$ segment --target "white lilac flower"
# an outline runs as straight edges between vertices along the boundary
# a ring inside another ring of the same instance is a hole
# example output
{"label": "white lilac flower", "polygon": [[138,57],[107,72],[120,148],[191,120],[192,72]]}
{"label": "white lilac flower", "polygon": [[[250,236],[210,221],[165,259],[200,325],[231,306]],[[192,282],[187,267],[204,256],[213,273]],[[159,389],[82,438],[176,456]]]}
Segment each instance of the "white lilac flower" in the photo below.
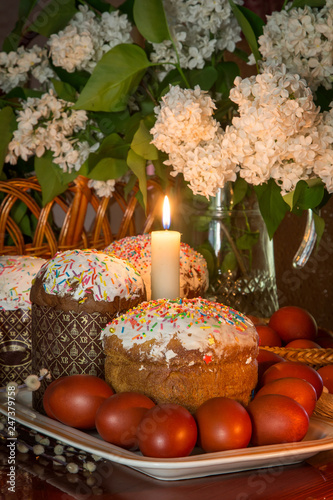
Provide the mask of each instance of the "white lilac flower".
{"label": "white lilac flower", "polygon": [[252,77],[243,79],[236,77],[235,86],[230,93],[230,98],[238,104],[239,116],[233,118],[231,126],[227,127],[222,140],[222,154],[225,161],[233,163],[239,171],[240,176],[244,178],[249,184],[257,185],[265,182],[272,178],[280,185],[283,194],[294,189],[299,180],[306,180],[320,174],[313,169],[325,151],[323,135],[320,124],[323,116],[319,114],[319,109],[314,104],[312,94],[305,81],[287,72],[284,66],[280,69],[266,67],[263,73]]}
{"label": "white lilac flower", "polygon": [[[240,28],[233,14],[228,0],[185,0],[181,2],[177,0],[163,0],[167,20],[171,34],[179,55],[180,66],[185,69],[203,68],[205,62],[209,60],[214,52],[226,49],[232,52],[240,38]],[[151,55],[151,60],[156,63],[176,63],[177,59],[172,43],[168,40],[161,43],[154,43]],[[165,64],[164,68],[167,73],[173,67],[169,64]],[[242,5],[244,0],[235,0],[236,4]]]}
{"label": "white lilac flower", "polygon": [[197,85],[194,90],[188,89],[182,89],[178,86],[171,86],[169,91],[162,99],[162,104],[154,109],[156,115],[157,113],[157,119],[155,124],[151,131],[154,137],[153,143],[158,148],[167,152],[172,152],[173,147],[181,145],[190,149],[197,146],[202,141],[206,141],[214,138],[219,125],[213,117],[215,106],[213,101],[207,92],[203,92]]}
{"label": "white lilac flower", "polygon": [[98,62],[106,52],[115,46],[121,43],[132,43],[133,41],[130,33],[132,28],[126,14],[120,14],[119,11],[104,12],[99,19],[93,11],[89,10],[87,6],[79,6],[79,11],[68,24],[65,29],[56,34],[52,34],[48,43],[50,48],[50,56],[54,65],[62,67],[69,72],[73,72],[77,70],[84,70],[91,73]]}
{"label": "white lilac flower", "polygon": [[235,86],[230,93],[231,100],[238,104],[239,116],[234,117],[230,126],[223,132],[213,117],[214,103],[207,93],[203,92],[197,87],[193,90],[171,87],[169,93],[165,95],[160,106],[155,109],[157,116],[156,124],[151,130],[155,147],[168,154],[168,160],[164,163],[173,167],[172,175],[182,174],[195,194],[211,196],[228,181],[235,181],[237,171],[250,185],[261,185],[272,178],[281,187],[282,195],[293,190],[299,180],[308,180],[315,177],[321,178],[329,192],[333,192],[333,111],[321,113],[314,103],[311,90],[299,76],[290,74],[283,65],[280,69],[266,67],[262,74],[243,79],[238,76],[235,80]]}
{"label": "white lilac flower", "polygon": [[208,197],[215,195],[218,188],[223,186],[225,182],[236,179],[236,167],[232,164],[222,166],[221,136],[222,132],[220,126],[213,117],[215,105],[208,93],[203,91],[197,86],[194,90],[188,89],[182,89],[178,86],[173,86],[163,98],[160,106],[155,108],[157,119],[155,124],[151,131],[153,138],[153,144],[162,151],[168,154],[169,158],[164,164],[172,166],[173,170],[172,175],[182,174],[195,194],[201,194]]}
{"label": "white lilac flower", "polygon": [[54,77],[55,75],[49,64],[46,50],[36,45],[31,48],[27,49],[21,46],[16,51],[12,51],[8,53],[4,52],[0,52],[0,89],[6,93],[16,87],[26,84],[31,73],[41,84],[49,83],[50,79]]}
{"label": "white lilac flower", "polygon": [[320,154],[315,158],[314,165],[314,172],[317,176],[321,178],[325,185],[329,193],[333,193],[333,108],[328,112],[324,112],[322,121],[318,127],[318,131],[320,136],[320,140],[323,148]]}
{"label": "white lilac flower", "polygon": [[322,9],[312,8],[308,6],[301,8],[290,8],[290,3],[280,12],[273,12],[271,16],[267,16],[267,23],[263,29],[263,34],[259,38],[259,46],[265,65],[278,65],[285,64],[289,72],[298,74],[307,80],[309,86],[314,92],[321,84],[327,89],[332,89],[333,75],[333,0],[327,0],[326,4]]}
{"label": "white lilac flower", "polygon": [[91,179],[88,183],[88,187],[93,188],[96,192],[97,195],[102,198],[103,197],[112,197],[113,192],[115,191],[115,187],[116,181],[115,179],[110,179],[106,181],[99,181]]}
{"label": "white lilac flower", "polygon": [[79,33],[78,27],[70,26],[66,26],[66,28],[58,34],[51,35],[49,43],[50,47],[50,54],[54,65],[59,66],[71,73],[77,70],[88,69],[89,63],[94,57],[93,41],[91,35],[85,32]]}
{"label": "white lilac flower", "polygon": [[[22,109],[18,114],[17,122],[19,127],[14,131],[13,138],[9,145],[6,160],[12,164],[16,164],[19,157],[25,160],[34,155],[40,157],[48,150],[53,153],[53,162],[58,165],[65,172],[78,171],[89,155],[89,153],[100,146],[92,131],[89,135],[92,144],[88,143],[84,135],[88,126],[92,123],[88,118],[86,111],[82,110],[75,110],[71,108],[72,104],[56,97],[51,89],[48,93],[43,94],[41,98],[29,98],[22,103]],[[79,134],[83,134],[81,139]]]}

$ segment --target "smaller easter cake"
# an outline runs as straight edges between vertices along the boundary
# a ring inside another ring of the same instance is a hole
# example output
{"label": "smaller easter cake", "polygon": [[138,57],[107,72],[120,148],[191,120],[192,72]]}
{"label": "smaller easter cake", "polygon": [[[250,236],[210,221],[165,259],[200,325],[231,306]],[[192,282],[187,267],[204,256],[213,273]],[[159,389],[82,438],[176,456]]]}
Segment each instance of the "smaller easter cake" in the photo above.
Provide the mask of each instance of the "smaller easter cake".
{"label": "smaller easter cake", "polygon": [[[202,296],[208,288],[209,279],[207,265],[205,258],[186,243],[181,243],[180,248],[180,297],[192,298]],[[145,235],[132,236],[117,240],[111,243],[104,251],[112,252],[121,257],[130,261],[140,274],[145,283],[147,294],[147,300],[151,299],[151,234],[143,234]]]}
{"label": "smaller easter cake", "polygon": [[70,250],[63,252],[59,252],[41,268],[31,289],[31,302],[40,306],[49,306],[63,311],[90,312],[107,312],[111,314],[117,314],[125,311],[136,305],[146,298],[145,287],[142,279],[134,267],[128,262],[114,254],[91,250]]}
{"label": "smaller easter cake", "polygon": [[[99,337],[101,330],[118,315],[136,306],[146,298],[144,282],[134,267],[128,262],[114,255],[94,250],[68,250],[57,254],[41,267],[31,288],[32,316],[32,367],[35,374],[42,368],[47,368],[52,374],[53,379],[68,375],[83,374],[104,377],[104,363],[105,357]],[[33,392],[33,408],[43,413],[43,395],[47,384],[42,381],[40,389]]]}
{"label": "smaller easter cake", "polygon": [[30,291],[32,282],[41,266],[45,263],[45,259],[29,256],[0,256],[0,378],[2,386],[13,379],[20,384],[31,372],[31,312]]}
{"label": "smaller easter cake", "polygon": [[144,303],[111,321],[102,332],[101,336],[106,357],[105,368],[105,379],[117,392],[132,391],[143,393],[159,404],[170,402],[182,405],[193,413],[206,400],[214,397],[223,396],[234,399],[245,405],[249,403],[251,394],[257,383],[257,375],[258,335],[252,322],[245,316],[226,306],[200,298],[173,300],[161,299]]}

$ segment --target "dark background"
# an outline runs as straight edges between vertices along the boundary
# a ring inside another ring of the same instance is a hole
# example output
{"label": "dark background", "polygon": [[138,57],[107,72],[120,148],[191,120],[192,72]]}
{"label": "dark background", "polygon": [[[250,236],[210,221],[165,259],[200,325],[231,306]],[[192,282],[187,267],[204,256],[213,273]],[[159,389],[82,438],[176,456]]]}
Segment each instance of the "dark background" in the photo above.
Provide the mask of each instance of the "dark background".
{"label": "dark background", "polygon": [[[325,221],[326,227],[324,235],[318,249],[314,252],[306,266],[299,271],[292,268],[292,259],[303,237],[305,225],[305,217],[288,214],[279,228],[274,238],[274,242],[277,282],[280,306],[289,305],[295,305],[303,307],[312,313],[320,326],[333,330],[333,201],[332,198],[322,211],[322,215]],[[11,30],[16,20],[19,2],[18,0],[0,0],[0,47],[4,38]],[[263,17],[281,6],[281,0],[246,0],[245,5],[254,10]],[[251,74],[251,68],[244,66],[242,70],[244,76]],[[40,3],[47,4],[46,0]]]}

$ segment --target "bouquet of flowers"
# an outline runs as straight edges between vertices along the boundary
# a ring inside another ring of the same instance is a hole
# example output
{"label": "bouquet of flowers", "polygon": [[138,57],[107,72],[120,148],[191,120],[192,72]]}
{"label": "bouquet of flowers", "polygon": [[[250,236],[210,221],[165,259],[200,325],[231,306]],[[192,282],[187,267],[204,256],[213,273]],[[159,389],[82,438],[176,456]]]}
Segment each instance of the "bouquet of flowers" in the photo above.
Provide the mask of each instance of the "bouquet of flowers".
{"label": "bouquet of flowers", "polygon": [[[77,7],[75,0],[52,0],[42,9],[35,0],[21,2],[19,19],[13,31],[5,41],[0,57],[0,105],[2,177],[7,178],[35,173],[41,185],[44,204],[65,190],[70,182],[80,175],[88,177],[100,196],[111,196],[117,179],[125,179],[129,192],[138,180],[140,201],[145,204],[147,193],[147,164],[153,164],[156,175],[166,184],[169,174],[181,173],[193,193],[211,197],[229,181],[254,187],[271,238],[288,209],[297,212],[311,208],[317,212],[333,190],[333,116],[328,104],[333,100],[332,86],[333,0],[296,0],[283,6],[281,11],[272,13],[265,26],[261,18],[243,5],[243,0],[221,0],[214,2],[199,0],[126,0],[117,9],[105,0],[87,0]],[[251,50],[250,62],[257,65],[257,75],[241,79],[238,64],[225,58],[229,51],[246,60],[248,56],[236,47],[243,33]],[[41,47],[31,41],[36,33],[47,38]],[[316,222],[319,235],[323,228],[318,216]]]}

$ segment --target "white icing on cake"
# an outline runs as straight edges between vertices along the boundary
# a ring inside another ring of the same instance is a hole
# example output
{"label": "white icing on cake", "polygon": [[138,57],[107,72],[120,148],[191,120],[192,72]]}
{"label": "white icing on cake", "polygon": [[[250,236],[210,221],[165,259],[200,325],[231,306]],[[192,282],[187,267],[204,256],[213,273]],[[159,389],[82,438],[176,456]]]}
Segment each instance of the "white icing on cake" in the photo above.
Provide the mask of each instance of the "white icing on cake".
{"label": "white icing on cake", "polygon": [[[121,257],[130,261],[140,274],[145,283],[148,301],[151,297],[151,234],[145,234],[136,236],[128,237],[112,242],[104,251],[112,252]],[[207,290],[209,281],[207,265],[206,261],[202,255],[194,250],[187,244],[181,242],[180,253],[180,296],[185,298],[186,289],[196,290],[200,287],[205,291]]]}
{"label": "white icing on cake", "polygon": [[244,315],[226,306],[200,298],[193,299],[160,300],[145,302],[116,318],[102,331],[101,338],[114,335],[121,339],[124,350],[129,350],[135,345],[141,345],[150,340],[154,340],[148,356],[153,359],[163,359],[167,362],[171,359],[169,342],[174,336],[178,339],[183,347],[189,350],[197,350],[204,354],[203,358],[207,364],[216,357],[222,358],[225,347],[230,346],[250,347],[258,345],[258,335],[252,322]]}
{"label": "white icing on cake", "polygon": [[30,292],[32,281],[41,267],[46,261],[40,258],[27,256],[0,256],[0,310],[31,309]]}
{"label": "white icing on cake", "polygon": [[43,266],[38,273],[38,277],[42,277],[43,284],[45,292],[49,294],[62,296],[69,295],[75,300],[84,302],[88,296],[88,294],[92,294],[95,301],[113,301],[115,297],[125,298],[136,297],[140,295],[144,289],[144,283],[139,274],[129,262],[114,255],[109,253],[108,254],[94,250],[71,250],[58,253]]}

